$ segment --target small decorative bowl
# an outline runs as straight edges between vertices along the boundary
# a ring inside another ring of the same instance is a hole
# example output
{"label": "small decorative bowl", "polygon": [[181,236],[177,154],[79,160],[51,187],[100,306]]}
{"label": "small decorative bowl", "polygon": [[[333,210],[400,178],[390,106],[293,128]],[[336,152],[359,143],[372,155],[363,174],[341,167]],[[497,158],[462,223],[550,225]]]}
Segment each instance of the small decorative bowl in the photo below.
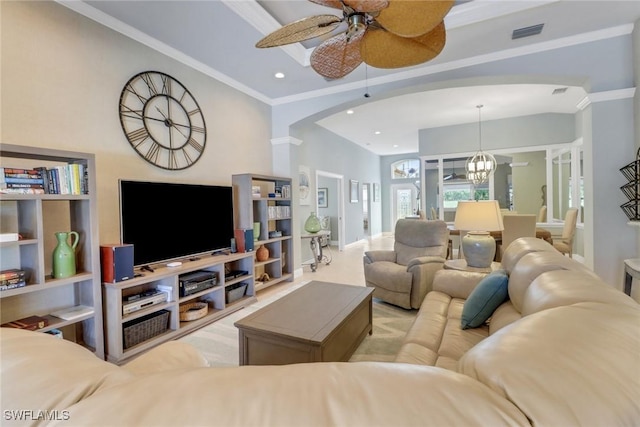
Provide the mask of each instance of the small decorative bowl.
{"label": "small decorative bowl", "polygon": [[199,319],[203,317],[207,314],[208,310],[208,304],[204,302],[193,302],[180,305],[179,309],[181,321],[191,321]]}

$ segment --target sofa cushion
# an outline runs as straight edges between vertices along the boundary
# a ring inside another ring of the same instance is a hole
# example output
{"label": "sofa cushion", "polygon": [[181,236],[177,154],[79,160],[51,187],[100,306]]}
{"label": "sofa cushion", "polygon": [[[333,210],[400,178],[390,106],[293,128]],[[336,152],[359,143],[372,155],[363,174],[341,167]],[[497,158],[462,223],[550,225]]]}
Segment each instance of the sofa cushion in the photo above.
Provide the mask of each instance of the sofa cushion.
{"label": "sofa cushion", "polygon": [[7,328],[0,328],[1,351],[0,376],[2,403],[2,410],[14,410],[61,411],[105,388],[124,383],[135,377],[132,373],[117,366],[100,359],[87,349],[70,341],[60,339],[46,333]]}
{"label": "sofa cushion", "polygon": [[535,279],[527,289],[524,298],[522,309],[522,316],[530,315],[537,312],[556,307],[569,305],[581,302],[600,302],[610,304],[618,304],[638,307],[637,303],[632,298],[608,285],[603,281],[586,273],[564,270],[556,270],[543,273]]}
{"label": "sofa cushion", "polygon": [[601,280],[595,273],[583,264],[563,255],[554,249],[552,252],[546,251],[528,253],[521,258],[509,276],[509,283],[508,287],[509,297],[517,311],[522,312],[524,297],[527,289],[534,280],[543,273],[550,271],[561,270],[580,271],[591,277],[592,279]]}
{"label": "sofa cushion", "polygon": [[469,349],[488,336],[488,326],[482,326],[476,329],[461,330],[461,316],[465,300],[458,298],[453,298],[443,292],[433,291],[427,294],[412,326],[405,336],[403,343],[395,358],[395,362],[430,365],[456,371],[457,362]]}
{"label": "sofa cushion", "polygon": [[467,426],[483,424],[489,426],[522,426],[529,425],[523,414],[510,402],[468,376],[434,367],[382,362],[362,362],[352,363],[329,362],[282,365],[173,370],[137,378],[123,387],[113,387],[69,408],[71,418],[58,426],[83,426],[107,424],[111,426],[306,426]]}
{"label": "sofa cushion", "polygon": [[640,306],[587,302],[552,308],[529,315],[491,335],[466,353],[458,362],[458,371],[478,380],[511,401],[526,414],[532,425],[543,426],[609,426],[636,425],[640,417],[640,376],[638,372],[640,361]]}
{"label": "sofa cushion", "polygon": [[461,325],[462,329],[474,328],[482,325],[489,319],[498,306],[504,302],[508,295],[508,276],[504,270],[496,270],[484,277],[471,293],[465,303],[461,317]]}
{"label": "sofa cushion", "polygon": [[522,318],[522,314],[517,310],[515,308],[510,300],[507,300],[496,309],[493,314],[489,326],[489,334],[491,335],[506,326]]}
{"label": "sofa cushion", "polygon": [[541,239],[534,237],[522,237],[513,241],[503,252],[501,259],[502,268],[506,270],[509,276],[521,258],[531,252],[553,252],[557,253],[557,250],[549,243]]}

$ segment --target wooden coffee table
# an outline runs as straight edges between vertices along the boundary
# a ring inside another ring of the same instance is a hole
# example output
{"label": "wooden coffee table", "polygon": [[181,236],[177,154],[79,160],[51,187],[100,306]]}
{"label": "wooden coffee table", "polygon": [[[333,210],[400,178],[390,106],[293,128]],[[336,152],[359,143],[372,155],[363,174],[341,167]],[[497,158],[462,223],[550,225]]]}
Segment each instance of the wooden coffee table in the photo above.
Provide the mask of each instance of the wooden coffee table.
{"label": "wooden coffee table", "polygon": [[309,362],[332,361],[348,361],[365,336],[372,333],[372,298],[373,288],[316,281],[307,284],[240,320],[233,324],[239,329],[239,365],[277,365]]}

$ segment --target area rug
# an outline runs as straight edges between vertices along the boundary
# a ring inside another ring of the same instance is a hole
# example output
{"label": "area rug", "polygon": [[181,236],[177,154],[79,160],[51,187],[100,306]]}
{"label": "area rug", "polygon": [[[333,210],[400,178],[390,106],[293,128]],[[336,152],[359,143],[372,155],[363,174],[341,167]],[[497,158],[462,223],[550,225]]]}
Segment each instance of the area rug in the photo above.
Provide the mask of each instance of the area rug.
{"label": "area rug", "polygon": [[[282,291],[231,314],[180,339],[196,347],[206,358],[211,366],[220,367],[239,366],[238,329],[234,326],[235,322],[243,318],[309,282],[304,282]],[[413,322],[418,310],[406,310],[386,303],[374,298],[373,303],[373,335],[367,335],[351,358],[351,362],[364,361],[392,361],[400,346],[403,338]]]}

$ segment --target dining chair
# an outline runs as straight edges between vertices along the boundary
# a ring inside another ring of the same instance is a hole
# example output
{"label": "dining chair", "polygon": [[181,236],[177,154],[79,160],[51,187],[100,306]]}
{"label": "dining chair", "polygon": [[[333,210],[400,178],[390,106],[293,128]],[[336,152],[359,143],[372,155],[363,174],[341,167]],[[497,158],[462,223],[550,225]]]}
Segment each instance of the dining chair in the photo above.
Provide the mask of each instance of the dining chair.
{"label": "dining chair", "polygon": [[521,237],[536,237],[536,228],[537,216],[534,214],[517,214],[515,215],[512,214],[503,216],[503,224],[504,228],[502,232],[502,236],[500,246],[500,258],[502,254],[513,241]]}
{"label": "dining chair", "polygon": [[537,221],[540,222],[546,222],[547,220],[547,207],[546,205],[542,205],[540,209],[538,214],[538,218]]}
{"label": "dining chair", "polygon": [[575,233],[578,213],[578,208],[570,208],[566,211],[562,235],[559,239],[554,238],[553,246],[563,254],[567,255],[572,258],[573,241]]}

